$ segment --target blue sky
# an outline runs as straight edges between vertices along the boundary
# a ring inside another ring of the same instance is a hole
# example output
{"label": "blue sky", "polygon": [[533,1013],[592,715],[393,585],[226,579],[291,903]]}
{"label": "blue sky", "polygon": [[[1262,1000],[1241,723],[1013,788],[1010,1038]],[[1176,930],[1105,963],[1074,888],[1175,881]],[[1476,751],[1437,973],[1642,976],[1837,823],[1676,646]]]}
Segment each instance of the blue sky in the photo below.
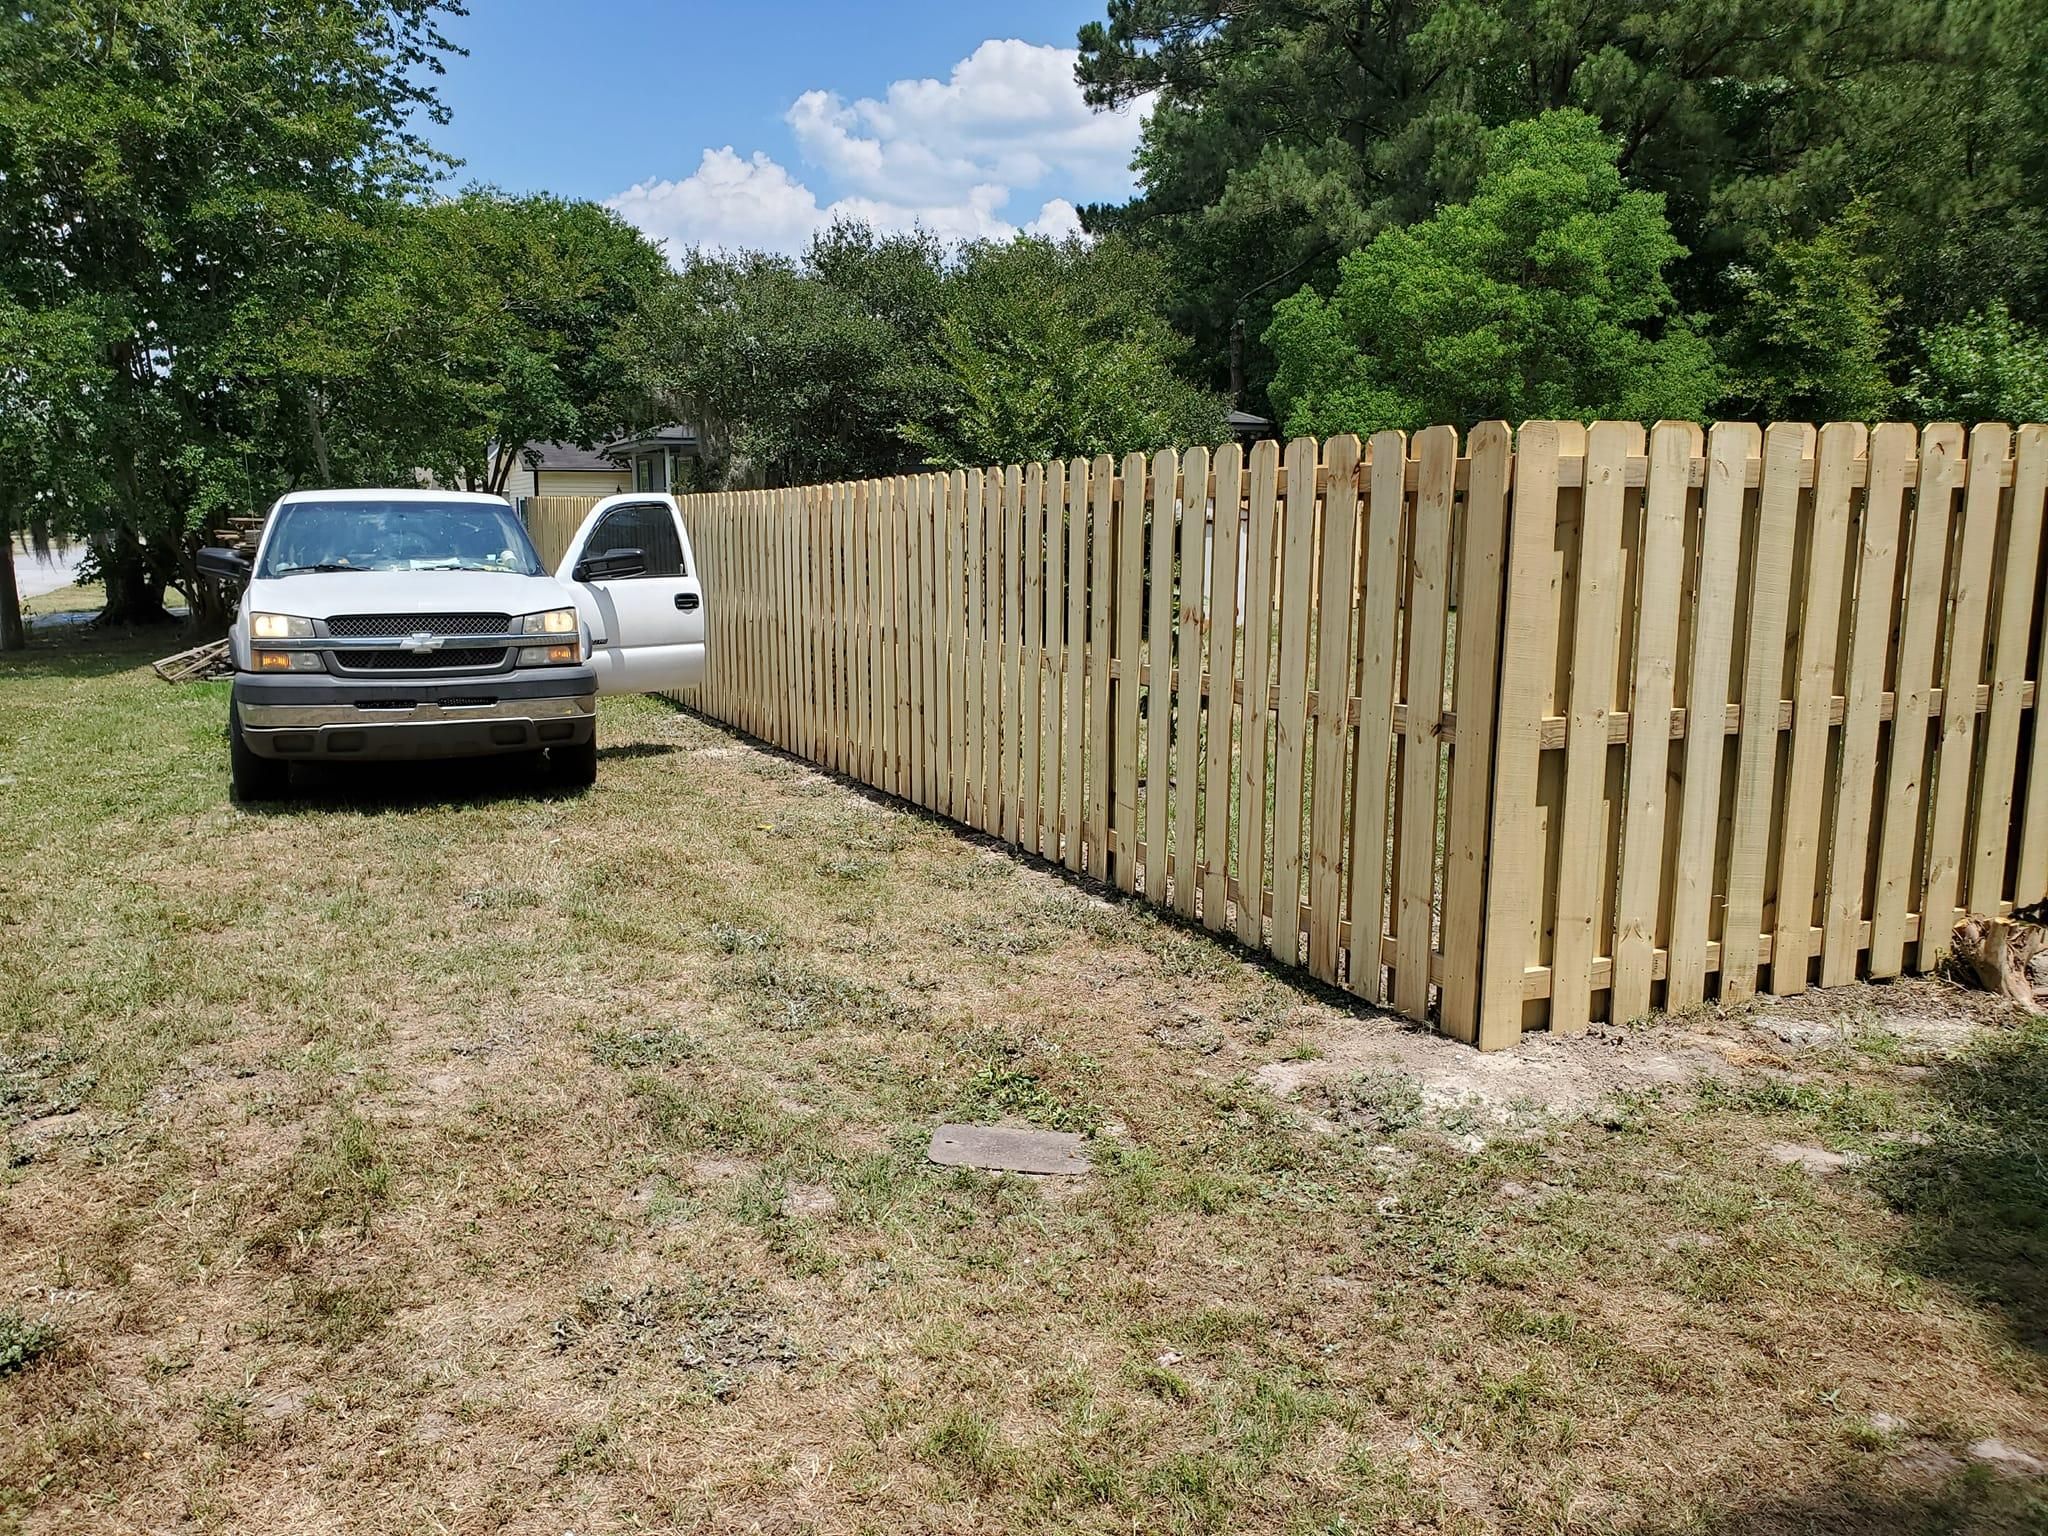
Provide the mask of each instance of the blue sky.
{"label": "blue sky", "polygon": [[938,0],[740,5],[619,0],[570,8],[537,0],[472,0],[473,12],[447,29],[470,56],[450,61],[442,92],[454,119],[435,141],[467,162],[457,178],[602,200],[673,247],[753,245],[792,251],[834,213],[857,215],[885,228],[920,224],[950,237],[1071,229],[1073,204],[1125,194],[1141,112],[1088,114],[1071,82],[1072,47],[1079,24],[1103,13],[1096,3],[1026,0],[1004,5],[944,4]]}

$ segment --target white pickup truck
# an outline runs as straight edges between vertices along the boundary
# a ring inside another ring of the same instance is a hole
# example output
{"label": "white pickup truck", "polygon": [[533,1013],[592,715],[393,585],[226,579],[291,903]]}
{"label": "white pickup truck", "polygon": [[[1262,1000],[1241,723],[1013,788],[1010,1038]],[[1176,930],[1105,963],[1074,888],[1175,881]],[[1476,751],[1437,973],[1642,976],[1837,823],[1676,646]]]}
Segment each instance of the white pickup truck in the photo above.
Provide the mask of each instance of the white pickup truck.
{"label": "white pickup truck", "polygon": [[705,601],[687,531],[673,497],[643,493],[605,497],[588,514],[555,572],[548,574],[516,513],[500,496],[430,490],[327,490],[287,494],[271,510],[252,560],[227,548],[201,551],[201,572],[246,584],[229,640],[235,670],[229,719],[232,794],[240,802],[284,797],[291,763],[544,753],[550,775],[564,785],[588,786],[597,774],[596,694],[675,690],[700,681],[705,663]]}

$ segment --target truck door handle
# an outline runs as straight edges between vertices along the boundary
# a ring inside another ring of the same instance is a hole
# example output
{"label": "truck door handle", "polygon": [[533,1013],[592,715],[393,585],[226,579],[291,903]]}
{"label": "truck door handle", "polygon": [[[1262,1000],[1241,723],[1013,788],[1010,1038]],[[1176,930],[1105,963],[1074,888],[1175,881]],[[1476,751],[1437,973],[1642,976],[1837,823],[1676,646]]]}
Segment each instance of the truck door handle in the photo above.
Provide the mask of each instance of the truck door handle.
{"label": "truck door handle", "polygon": [[675,595],[674,604],[677,610],[688,612],[696,610],[699,606],[700,600],[698,594],[689,592],[680,592]]}

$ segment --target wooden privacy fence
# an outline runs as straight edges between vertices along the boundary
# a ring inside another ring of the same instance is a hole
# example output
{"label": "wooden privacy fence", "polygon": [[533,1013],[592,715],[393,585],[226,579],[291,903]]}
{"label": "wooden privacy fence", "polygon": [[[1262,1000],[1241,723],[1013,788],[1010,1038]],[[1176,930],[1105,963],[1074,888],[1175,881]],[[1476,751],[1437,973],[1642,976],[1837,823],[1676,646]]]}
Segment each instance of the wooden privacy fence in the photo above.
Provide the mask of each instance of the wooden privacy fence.
{"label": "wooden privacy fence", "polygon": [[559,496],[535,496],[527,499],[524,510],[529,533],[548,568],[552,570],[558,565],[581,523],[600,498]]}
{"label": "wooden privacy fence", "polygon": [[1490,1049],[1539,1026],[1573,1033],[1593,1020],[1929,968],[1964,910],[2000,915],[2048,896],[2048,738],[2036,692],[2045,670],[2042,541],[2048,428],[1864,426],[1531,423],[1420,432],[1142,455],[684,498],[711,619],[711,675],[684,702],[789,750],[1153,901],[1372,1000]]}

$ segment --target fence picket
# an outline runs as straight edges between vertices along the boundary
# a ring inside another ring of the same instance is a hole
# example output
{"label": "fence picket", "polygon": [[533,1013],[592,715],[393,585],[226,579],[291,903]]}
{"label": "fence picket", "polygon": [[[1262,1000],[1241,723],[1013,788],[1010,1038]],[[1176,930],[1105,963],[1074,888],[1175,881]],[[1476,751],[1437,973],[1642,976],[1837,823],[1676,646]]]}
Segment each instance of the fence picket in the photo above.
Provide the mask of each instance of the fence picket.
{"label": "fence picket", "polygon": [[1910,427],[1890,423],[1876,427],[1868,443],[1866,485],[1857,534],[1858,546],[1855,597],[1849,620],[1842,740],[1826,887],[1821,982],[1826,987],[1854,980],[1863,946],[1861,941],[1877,767],[1881,703],[1892,620],[1901,513],[1916,438]]}
{"label": "fence picket", "polygon": [[1898,620],[1893,715],[1885,764],[1877,877],[1869,952],[1869,974],[1876,978],[1896,976],[1902,970],[1909,903],[1918,886],[1923,784],[1928,746],[1927,740],[1954,492],[1962,474],[1964,438],[1960,427],[1935,423],[1921,434],[1918,487],[1913,502],[1902,617]]}
{"label": "fence picket", "polygon": [[1692,460],[1700,454],[1704,439],[1696,423],[1663,421],[1651,431],[1636,605],[1638,613],[1629,701],[1631,727],[1627,748],[1627,781],[1609,1015],[1613,1022],[1630,1022],[1649,1011],[1667,848],[1667,795],[1672,776],[1673,751],[1666,723],[1675,700]]}
{"label": "fence picket", "polygon": [[1440,998],[1441,1027],[1459,1039],[1477,1041],[1484,936],[1483,910],[1492,791],[1494,711],[1505,564],[1506,513],[1512,437],[1505,422],[1479,423],[1468,438],[1469,480],[1459,538],[1457,628],[1452,701],[1458,735],[1452,746],[1446,836],[1442,942],[1444,975]]}
{"label": "fence picket", "polygon": [[1977,425],[1970,437],[1960,539],[1955,553],[1950,602],[1952,628],[1943,675],[1943,703],[1934,752],[1925,877],[1916,963],[1921,971],[1932,970],[1950,946],[1964,858],[1976,730],[1978,688],[1983,681],[1986,618],[1991,596],[1994,550],[2001,500],[1999,468],[2009,459],[2010,429],[2000,423]]}
{"label": "fence picket", "polygon": [[1321,551],[1315,670],[1313,798],[1310,820],[1310,909],[1309,968],[1321,981],[1337,982],[1344,889],[1345,823],[1348,811],[1346,769],[1350,748],[1349,706],[1352,645],[1351,623],[1356,603],[1357,554],[1360,511],[1356,480],[1361,448],[1356,436],[1340,435],[1323,445],[1327,475]]}
{"label": "fence picket", "polygon": [[1045,466],[1034,462],[1025,470],[1021,553],[1022,619],[1017,718],[1021,756],[1018,842],[1028,853],[1040,850],[1042,721],[1041,697],[1044,671],[1044,532]]}
{"label": "fence picket", "polygon": [[1780,833],[1776,904],[1771,963],[1771,992],[1777,996],[1795,995],[1806,990],[1812,947],[1820,832],[1827,801],[1827,758],[1837,656],[1841,635],[1841,596],[1851,511],[1851,470],[1864,459],[1868,432],[1861,424],[1833,423],[1822,429],[1818,442],[1804,586],[1794,599],[1797,651],[1783,825]]}
{"label": "fence picket", "polygon": [[[2013,899],[2016,906],[2026,906],[2048,899],[2048,622],[2047,603],[2038,595],[2032,625],[2036,638],[2032,673],[2034,688],[2030,726],[2026,731],[2029,764]],[[2039,528],[2044,495],[2048,495],[2048,426],[2030,424],[2019,428],[2014,495],[2015,520],[2025,506],[2027,519]],[[2043,594],[2042,577],[2036,575],[2035,593]],[[2048,535],[2040,536],[2044,549],[2048,549]]]}
{"label": "fence picket", "polygon": [[1112,877],[1118,889],[1128,895],[1137,890],[1137,847],[1140,836],[1138,782],[1140,760],[1141,654],[1144,608],[1147,461],[1143,454],[1132,453],[1122,461],[1122,495],[1115,514],[1116,581],[1111,659],[1113,669],[1111,741],[1112,775],[1110,843],[1112,851]]}
{"label": "fence picket", "polygon": [[1172,793],[1174,810],[1172,873],[1173,908],[1189,920],[1196,916],[1198,887],[1197,840],[1202,817],[1197,768],[1200,758],[1206,620],[1209,450],[1198,446],[1187,451],[1180,465],[1181,493],[1179,507],[1179,609],[1174,696]]}
{"label": "fence picket", "polygon": [[1396,823],[1394,1007],[1413,1020],[1427,1019],[1434,946],[1435,893],[1447,607],[1458,444],[1455,428],[1430,427],[1417,435],[1417,487],[1413,506],[1406,608],[1406,730],[1401,746],[1400,814]]}
{"label": "fence picket", "polygon": [[[2044,512],[2041,481],[2037,478],[2030,485],[2016,463],[2003,553],[1997,565],[2000,591],[1992,643],[1992,676],[1984,733],[1982,788],[1974,808],[1976,826],[1965,904],[1971,913],[1988,914],[1998,910],[2005,884],[2007,853],[2014,832],[2015,776],[2018,764],[2027,645],[2040,597],[2040,560]],[[2028,434],[2039,429],[2023,427],[2014,441],[2021,464],[2029,457]],[[2037,696],[2048,676],[2037,683],[2036,716],[2048,704]],[[2020,867],[2020,884],[2029,879],[2024,859]],[[2018,905],[2032,898],[2017,897]]]}
{"label": "fence picket", "polygon": [[1243,629],[1243,697],[1240,718],[1237,936],[1247,947],[1262,948],[1266,850],[1268,758],[1271,712],[1267,691],[1271,675],[1273,581],[1276,548],[1278,445],[1268,440],[1255,445],[1251,459]]}
{"label": "fence picket", "polygon": [[1301,936],[1302,860],[1302,817],[1308,721],[1307,699],[1313,605],[1311,586],[1315,563],[1317,442],[1311,438],[1297,438],[1288,444],[1285,455],[1288,484],[1280,540],[1277,671],[1279,696],[1275,719],[1273,838],[1273,917],[1269,951],[1286,964],[1298,963]]}
{"label": "fence picket", "polygon": [[1109,825],[1112,766],[1110,756],[1110,671],[1115,574],[1115,465],[1107,454],[1096,457],[1091,472],[1093,495],[1090,522],[1089,638],[1086,761],[1087,787],[1087,872],[1101,881],[1110,878]]}
{"label": "fence picket", "polygon": [[1088,722],[1085,703],[1087,685],[1089,565],[1089,462],[1077,456],[1069,466],[1066,541],[1067,575],[1067,602],[1064,638],[1064,688],[1060,816],[1063,832],[1062,861],[1070,871],[1080,871],[1083,866],[1083,821],[1086,793],[1083,775],[1083,748]]}
{"label": "fence picket", "polygon": [[1389,783],[1393,767],[1393,704],[1397,672],[1399,608],[1403,583],[1403,534],[1406,463],[1406,435],[1392,431],[1376,434],[1368,443],[1365,536],[1359,550],[1362,599],[1354,661],[1360,704],[1354,775],[1347,903],[1352,930],[1347,957],[1347,986],[1355,993],[1377,1003],[1386,1002],[1382,956],[1388,881]]}
{"label": "fence picket", "polygon": [[1144,706],[1143,826],[1146,849],[1143,865],[1143,891],[1148,900],[1164,904],[1167,895],[1172,711],[1170,682],[1173,660],[1175,511],[1177,500],[1178,454],[1168,449],[1154,455],[1146,572],[1149,579],[1141,578],[1146,604],[1144,644],[1146,667]]}
{"label": "fence picket", "polygon": [[1624,459],[1642,450],[1642,429],[1632,423],[1598,422],[1590,429],[1575,581],[1577,595],[1570,655],[1570,693],[1562,818],[1560,823],[1554,951],[1551,966],[1552,1030],[1565,1034],[1583,1033],[1591,1019],[1592,963],[1600,948],[1598,932],[1600,862],[1585,853],[1600,843],[1609,751],[1608,722],[1616,687],[1616,645],[1622,601],[1622,529],[1625,494]]}
{"label": "fence picket", "polygon": [[1778,706],[1783,695],[1786,637],[1800,495],[1800,463],[1812,451],[1813,429],[1803,423],[1776,423],[1766,432],[1756,537],[1753,544],[1733,830],[1731,842],[1719,996],[1724,1005],[1749,998],[1756,990],[1778,751]]}
{"label": "fence picket", "polygon": [[1242,507],[1242,449],[1234,442],[1221,447],[1216,455],[1207,610],[1208,638],[1207,735],[1205,743],[1202,916],[1205,926],[1220,933],[1228,927],[1228,894],[1231,866],[1232,747],[1235,714],[1234,689],[1239,660],[1238,640]]}

